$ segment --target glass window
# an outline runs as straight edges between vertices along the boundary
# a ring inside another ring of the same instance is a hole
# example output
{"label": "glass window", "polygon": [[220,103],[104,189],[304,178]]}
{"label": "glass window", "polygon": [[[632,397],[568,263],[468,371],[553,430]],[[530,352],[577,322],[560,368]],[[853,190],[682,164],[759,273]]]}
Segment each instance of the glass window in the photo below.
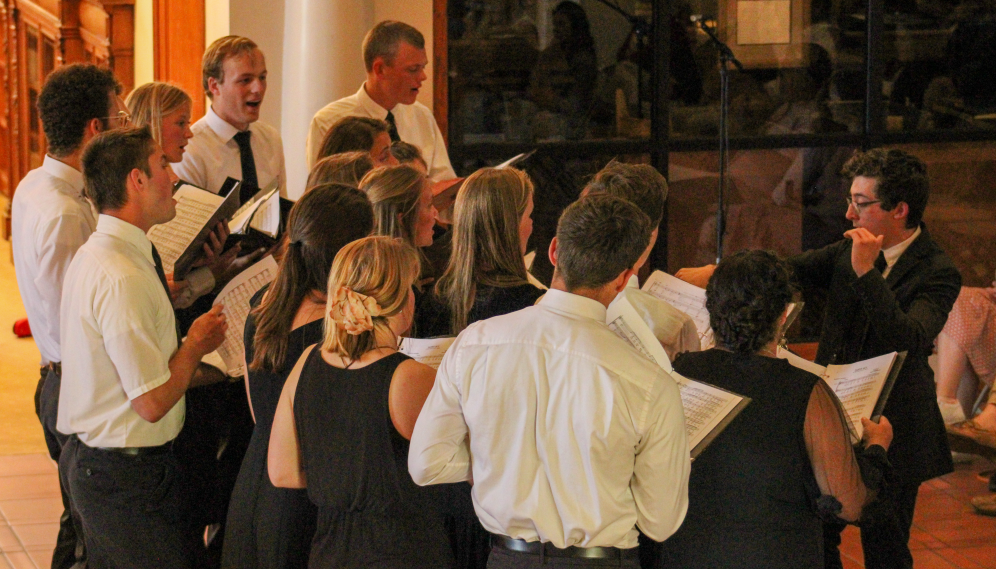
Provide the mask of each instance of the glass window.
{"label": "glass window", "polygon": [[996,9],[991,2],[979,0],[933,0],[928,2],[908,0],[885,0],[883,49],[884,69],[883,95],[888,101],[887,131],[907,131],[941,129],[991,129],[996,127],[996,74],[992,73],[992,63],[996,58]]}
{"label": "glass window", "polygon": [[[732,50],[744,67],[742,73],[730,65],[729,86],[729,131],[731,136],[860,132],[863,120],[865,88],[865,2],[814,0],[747,1],[743,0],[692,0],[679,2],[672,20],[671,135],[675,137],[718,137],[720,94],[720,65],[719,52],[706,33],[690,20],[690,14],[705,15],[705,22]],[[680,88],[694,75],[700,78],[701,87],[697,92]]]}

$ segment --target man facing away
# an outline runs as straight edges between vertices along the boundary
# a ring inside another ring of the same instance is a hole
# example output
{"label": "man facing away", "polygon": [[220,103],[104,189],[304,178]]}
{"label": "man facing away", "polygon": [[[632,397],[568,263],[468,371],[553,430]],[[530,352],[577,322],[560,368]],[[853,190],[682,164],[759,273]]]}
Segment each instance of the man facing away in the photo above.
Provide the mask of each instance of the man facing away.
{"label": "man facing away", "polygon": [[402,140],[419,148],[429,168],[429,177],[435,182],[456,178],[442,136],[431,110],[415,100],[421,85],[427,78],[425,68],[428,62],[423,34],[410,25],[395,21],[382,21],[369,31],[363,42],[363,54],[367,77],[365,82],[355,94],[333,102],[318,111],[311,121],[307,143],[307,157],[309,169],[313,166],[325,135],[334,124],[345,116],[361,116],[385,121],[392,125],[390,134],[393,141]]}
{"label": "man facing away", "polygon": [[267,72],[264,54],[251,39],[237,36],[226,36],[215,41],[207,48],[202,59],[202,82],[204,90],[211,103],[207,113],[190,128],[194,135],[188,144],[182,162],[173,166],[180,179],[217,194],[227,177],[242,180],[241,195],[243,204],[260,189],[268,187],[274,180],[278,181],[280,195],[286,196],[286,176],[282,140],[277,130],[269,125],[259,121],[261,105],[267,89]]}
{"label": "man facing away", "polygon": [[221,345],[227,325],[219,305],[193,323],[185,341],[180,343],[161,260],[146,234],[151,227],[175,217],[174,178],[165,155],[146,127],[105,132],[91,140],[82,157],[85,191],[100,213],[94,233],[76,255],[67,271],[61,308],[61,330],[64,373],[58,413],[58,431],[70,436],[61,454],[59,471],[62,483],[69,488],[73,507],[84,529],[89,567],[192,567],[191,557],[197,545],[183,529],[186,517],[181,496],[181,479],[171,445],[184,423],[186,389],[209,377],[197,372],[201,358]]}
{"label": "man facing away", "polygon": [[473,504],[483,526],[495,536],[488,568],[602,565],[608,560],[623,567],[640,567],[637,551],[638,528],[651,539],[662,541],[678,530],[687,509],[687,487],[690,465],[683,411],[677,386],[670,376],[614,334],[605,323],[606,307],[628,281],[652,234],[649,219],[634,204],[611,195],[586,196],[564,210],[549,255],[556,268],[551,288],[536,306],[474,324],[461,333],[445,355],[433,388],[420,415],[411,440],[409,468],[415,482],[422,485],[473,480]]}
{"label": "man facing away", "polygon": [[[900,150],[876,149],[857,153],[844,165],[843,174],[852,179],[846,216],[854,225],[838,243],[788,258],[804,293],[817,288],[829,293],[816,360],[821,365],[848,364],[895,351],[909,352],[883,412],[893,424],[894,438],[887,454],[894,471],[874,515],[860,526],[865,563],[869,569],[913,567],[908,542],[920,483],[953,470],[944,424],[937,403],[932,371],[926,360],[960,290],[961,277],[946,253],[933,241],[922,219],[930,195],[926,167],[918,158]],[[842,567],[838,550],[841,527],[826,525],[827,567]],[[677,277],[704,286],[712,267],[679,271]]]}
{"label": "man facing away", "polygon": [[[36,412],[41,422],[50,456],[57,462],[66,437],[56,431],[57,409],[61,379],[60,320],[59,312],[65,273],[78,249],[85,243],[96,227],[96,214],[83,193],[83,178],[80,162],[84,146],[98,133],[124,125],[127,121],[124,103],[119,96],[121,86],[109,70],[85,63],[60,67],[48,76],[38,99],[38,109],[48,146],[42,165],[28,173],[18,186],[12,202],[12,250],[18,286],[41,357],[41,375],[35,397]],[[63,486],[62,493],[64,508],[52,564],[52,568],[69,568],[82,556],[82,537],[77,535],[71,520],[69,496]]]}

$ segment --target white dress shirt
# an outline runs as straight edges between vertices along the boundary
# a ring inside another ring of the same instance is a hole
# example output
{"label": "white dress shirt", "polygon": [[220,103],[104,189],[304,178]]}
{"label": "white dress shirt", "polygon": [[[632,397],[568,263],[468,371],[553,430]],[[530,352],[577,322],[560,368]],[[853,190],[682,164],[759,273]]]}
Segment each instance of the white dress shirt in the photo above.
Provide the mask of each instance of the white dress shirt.
{"label": "white dress shirt", "polygon": [[669,358],[673,361],[677,354],[684,352],[701,351],[701,345],[696,326],[691,317],[664,301],[646,292],[640,290],[638,276],[632,275],[626,286],[617,296],[626,298],[652,330],[655,336],[664,348]]}
{"label": "white dress shirt", "polygon": [[892,268],[904,252],[921,233],[919,225],[912,235],[905,240],[893,246],[882,251],[884,257],[886,261],[887,265],[886,269],[882,272],[882,277],[887,278]]}
{"label": "white dress shirt", "polygon": [[83,177],[81,172],[47,155],[41,167],[29,172],[17,187],[12,204],[12,250],[17,282],[36,344],[41,354],[41,365],[61,361],[59,327],[59,311],[65,274],[76,252],[87,240],[96,226],[96,215],[91,204],[83,195]]}
{"label": "white dress shirt", "polygon": [[[179,179],[217,194],[227,177],[243,180],[241,158],[238,144],[233,137],[240,131],[220,117],[209,107],[206,114],[190,128],[194,135],[186,147],[182,162],[172,166]],[[250,142],[256,168],[259,188],[267,188],[274,179],[279,179],[280,195],[286,197],[286,173],[282,140],[277,129],[258,121],[250,124]]]}
{"label": "white dress shirt", "polygon": [[132,400],[166,383],[170,377],[169,360],[178,348],[173,309],[155,270],[151,243],[139,227],[110,216],[100,214],[95,233],[77,253],[67,273],[61,312],[63,371],[57,427],[64,434],[77,434],[81,441],[92,447],[141,447],[165,444],[176,437],[185,421],[185,402],[183,398],[157,423],[146,422],[131,406]]}
{"label": "white dress shirt", "polygon": [[552,289],[535,306],[473,324],[460,334],[443,358],[434,385],[416,423],[410,446],[409,469],[414,481],[420,485],[473,480],[472,496],[477,515],[487,531],[529,541],[549,542],[560,549],[569,546],[631,548],[637,546],[637,525],[652,539],[662,541],[675,532],[685,517],[690,463],[683,410],[677,386],[668,374],[634,350],[605,326],[605,306],[595,300]]}
{"label": "white dress shirt", "polygon": [[[432,112],[420,102],[410,105],[398,104],[392,109],[399,138],[403,141],[412,144],[420,149],[429,169],[429,177],[435,182],[452,179],[456,177],[450,162],[444,140]],[[307,142],[307,156],[309,169],[313,166],[325,135],[330,128],[341,119],[348,116],[357,116],[385,120],[388,112],[366,94],[365,83],[356,94],[333,102],[318,111],[311,121]]]}

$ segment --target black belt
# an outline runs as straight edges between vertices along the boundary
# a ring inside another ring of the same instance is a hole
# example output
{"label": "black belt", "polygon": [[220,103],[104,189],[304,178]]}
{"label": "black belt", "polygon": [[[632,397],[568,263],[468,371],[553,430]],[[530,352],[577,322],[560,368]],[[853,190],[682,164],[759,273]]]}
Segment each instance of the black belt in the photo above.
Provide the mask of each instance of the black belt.
{"label": "black belt", "polygon": [[97,450],[135,457],[160,455],[169,453],[172,450],[173,440],[162,445],[145,447],[89,447]]}
{"label": "black belt", "polygon": [[492,546],[516,552],[539,556],[602,559],[639,559],[638,548],[624,549],[612,547],[576,547],[558,548],[547,542],[527,542],[523,540],[495,534],[492,538]]}
{"label": "black belt", "polygon": [[51,362],[46,365],[41,367],[42,371],[48,372],[49,371],[53,371],[61,377],[62,370],[61,366],[61,362]]}

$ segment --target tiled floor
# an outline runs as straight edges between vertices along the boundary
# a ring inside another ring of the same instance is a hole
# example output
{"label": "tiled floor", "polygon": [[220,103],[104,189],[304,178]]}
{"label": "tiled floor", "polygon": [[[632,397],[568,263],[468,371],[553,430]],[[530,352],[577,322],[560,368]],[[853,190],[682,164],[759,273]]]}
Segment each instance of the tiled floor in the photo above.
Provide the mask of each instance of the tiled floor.
{"label": "tiled floor", "polygon": [[[993,466],[989,462],[980,458],[969,464],[958,465],[954,473],[922,485],[916,512],[911,542],[916,569],[989,568],[996,569],[996,518],[975,515],[969,501],[969,497],[986,492],[986,483],[977,479],[976,472]],[[62,510],[55,465],[45,454],[0,456],[0,569],[43,569],[49,567],[58,528],[57,522]],[[863,568],[861,549],[857,529],[850,526],[845,533],[842,553],[845,569]]]}

